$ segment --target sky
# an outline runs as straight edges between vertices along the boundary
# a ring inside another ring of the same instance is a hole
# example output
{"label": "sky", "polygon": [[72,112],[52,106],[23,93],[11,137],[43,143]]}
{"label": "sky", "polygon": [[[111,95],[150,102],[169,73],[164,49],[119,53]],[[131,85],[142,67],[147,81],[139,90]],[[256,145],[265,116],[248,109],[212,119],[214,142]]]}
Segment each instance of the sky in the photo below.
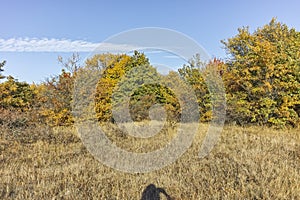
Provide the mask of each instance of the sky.
{"label": "sky", "polygon": [[[38,83],[49,77],[60,73],[62,67],[57,60],[58,55],[66,59],[77,51],[83,61],[90,56],[99,45],[106,49],[113,50],[118,47],[108,41],[112,38],[127,31],[150,27],[156,27],[182,34],[202,46],[206,53],[211,57],[226,58],[226,53],[220,41],[233,37],[238,33],[236,29],[248,25],[251,31],[268,23],[274,16],[279,21],[300,31],[300,1],[296,0],[253,0],[249,1],[233,0],[220,1],[214,0],[172,0],[131,1],[113,0],[107,1],[95,0],[86,1],[72,0],[25,0],[0,0],[0,62],[6,60],[4,75],[11,75],[21,81],[33,82]],[[144,53],[149,57],[151,62],[163,64],[170,66],[179,67],[186,61],[169,52],[159,53],[152,50]],[[154,35],[150,42],[157,43],[164,42],[163,38]],[[177,44],[178,40],[170,38],[171,43]],[[125,48],[133,49],[123,45]],[[140,36],[134,39],[139,40]]]}

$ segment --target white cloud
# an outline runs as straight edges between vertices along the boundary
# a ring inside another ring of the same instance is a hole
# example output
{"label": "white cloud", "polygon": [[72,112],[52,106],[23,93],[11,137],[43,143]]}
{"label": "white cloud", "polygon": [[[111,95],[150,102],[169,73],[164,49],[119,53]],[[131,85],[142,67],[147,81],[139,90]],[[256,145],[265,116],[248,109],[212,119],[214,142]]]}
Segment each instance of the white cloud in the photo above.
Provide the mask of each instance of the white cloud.
{"label": "white cloud", "polygon": [[147,49],[143,51],[147,54],[158,54],[165,53],[165,51],[161,50],[149,50]]}
{"label": "white cloud", "polygon": [[176,55],[167,55],[163,57],[165,57],[165,58],[178,59],[182,59],[182,58]]}
{"label": "white cloud", "polygon": [[0,52],[92,52],[96,50],[97,52],[104,51],[102,52],[123,51],[129,51],[136,48],[135,46],[126,44],[99,43],[94,43],[82,40],[57,39],[51,38],[44,38],[40,39],[36,38],[19,38],[1,39],[0,37]]}

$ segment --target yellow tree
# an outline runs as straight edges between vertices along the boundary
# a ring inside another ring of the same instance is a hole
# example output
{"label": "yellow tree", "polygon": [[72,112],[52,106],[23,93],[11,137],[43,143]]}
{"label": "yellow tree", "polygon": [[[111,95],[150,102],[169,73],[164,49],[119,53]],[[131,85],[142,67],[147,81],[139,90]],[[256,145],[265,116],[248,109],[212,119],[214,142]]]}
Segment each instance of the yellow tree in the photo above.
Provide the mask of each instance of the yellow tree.
{"label": "yellow tree", "polygon": [[[77,71],[81,68],[79,64],[80,59],[78,54],[74,54],[65,61],[60,56],[58,59],[61,63],[65,69],[62,69],[61,74],[48,79],[41,84],[37,86],[37,99],[36,106],[41,117],[48,125],[56,126],[69,125],[73,124],[74,120],[72,114],[72,105],[74,85],[74,81],[76,77]],[[68,71],[64,70],[67,69]]]}
{"label": "yellow tree", "polygon": [[8,76],[6,81],[0,83],[0,124],[5,124],[12,128],[13,127],[18,127],[28,125],[29,122],[33,120],[33,116],[31,113],[35,98],[36,95],[34,87],[25,82],[19,82],[16,78],[15,80],[12,76]]}
{"label": "yellow tree", "polygon": [[248,28],[241,28],[236,36],[223,42],[227,51],[230,56],[224,76],[224,80],[227,88],[228,112],[229,118],[242,124],[248,123],[265,124],[280,126],[290,125],[295,126],[299,125],[300,86],[300,76],[299,72],[300,62],[300,33],[284,24],[278,22],[273,18],[270,23],[258,29],[253,33],[249,32]]}
{"label": "yellow tree", "polygon": [[102,76],[97,85],[95,99],[95,109],[98,121],[107,121],[112,120],[112,99],[113,91],[118,82],[123,75],[124,77],[126,66],[130,64],[131,57],[124,54],[120,55],[106,54],[101,55],[97,55],[92,59],[87,61],[88,66],[94,59],[94,63],[98,63],[100,62],[104,69]]}

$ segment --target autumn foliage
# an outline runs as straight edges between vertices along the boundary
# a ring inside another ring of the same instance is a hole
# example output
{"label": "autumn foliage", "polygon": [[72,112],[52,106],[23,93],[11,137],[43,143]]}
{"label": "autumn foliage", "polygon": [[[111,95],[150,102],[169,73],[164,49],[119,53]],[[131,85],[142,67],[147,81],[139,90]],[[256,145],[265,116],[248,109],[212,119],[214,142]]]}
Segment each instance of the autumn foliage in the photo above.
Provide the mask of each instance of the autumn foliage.
{"label": "autumn foliage", "polygon": [[238,35],[223,42],[231,58],[226,63],[226,69],[224,75],[224,80],[227,90],[228,116],[229,120],[234,120],[241,124],[255,123],[260,125],[264,124],[280,126],[299,126],[300,104],[300,33],[273,19],[270,23],[251,34],[247,28],[240,28]]}
{"label": "autumn foliage", "polygon": [[[24,113],[30,113],[31,119],[54,126],[71,125],[75,122],[72,115],[72,108],[74,84],[76,77],[81,70],[98,69],[101,73],[96,88],[94,105],[97,119],[101,121],[114,121],[112,111],[114,106],[122,110],[122,97],[129,97],[129,107],[131,118],[136,121],[149,120],[149,111],[157,105],[162,106],[166,111],[167,120],[179,121],[182,107],[190,96],[187,92],[185,84],[179,84],[180,80],[190,84],[196,96],[201,122],[210,122],[214,117],[212,111],[216,105],[212,105],[212,99],[216,98],[217,93],[212,93],[209,83],[210,77],[217,76],[223,81],[222,85],[226,92],[226,105],[222,102],[217,102],[217,106],[226,109],[226,121],[244,125],[251,124],[281,127],[299,127],[300,121],[300,32],[272,19],[270,23],[258,29],[251,33],[247,27],[240,28],[237,35],[222,42],[229,56],[226,60],[214,59],[208,63],[201,62],[200,55],[196,55],[176,72],[172,72],[163,76],[151,65],[146,55],[137,51],[130,55],[122,54],[98,54],[87,60],[83,66],[78,65],[78,57],[74,56],[63,64],[64,68],[60,75],[51,78],[39,84],[30,84],[19,81],[10,76],[6,78],[1,74],[4,68],[5,62],[0,63],[0,103],[1,115],[0,123],[4,121],[4,113],[10,111]],[[179,99],[177,93],[185,98]],[[148,79],[141,75],[148,74]],[[217,85],[222,83],[210,83]],[[171,88],[177,88],[176,92]],[[59,61],[63,62],[61,56]]]}

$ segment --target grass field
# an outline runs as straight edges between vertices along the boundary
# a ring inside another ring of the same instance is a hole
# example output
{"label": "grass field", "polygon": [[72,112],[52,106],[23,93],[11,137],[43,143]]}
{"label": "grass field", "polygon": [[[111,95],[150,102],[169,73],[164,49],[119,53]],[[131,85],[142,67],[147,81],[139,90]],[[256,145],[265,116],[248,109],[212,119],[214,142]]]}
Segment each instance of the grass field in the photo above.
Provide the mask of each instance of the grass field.
{"label": "grass field", "polygon": [[[245,128],[234,126],[225,126],[219,142],[210,155],[202,159],[197,158],[202,139],[209,125],[202,124],[199,132],[187,152],[174,163],[160,170],[148,173],[139,173],[133,174],[117,171],[102,164],[89,154],[85,147],[77,136],[75,129],[62,127],[52,129],[41,126],[19,129],[0,127],[0,199],[140,199],[142,190],[151,183],[163,188],[176,199],[300,199],[300,131],[295,129],[291,130],[276,130],[264,127],[249,127]],[[160,141],[164,143],[163,139],[171,139],[174,132],[172,128],[166,128],[156,139],[141,143],[131,139],[122,133],[112,132],[108,136],[119,146],[135,151],[142,149],[153,150],[153,143]],[[137,142],[135,146],[131,144]],[[143,148],[139,148],[141,144]]]}

